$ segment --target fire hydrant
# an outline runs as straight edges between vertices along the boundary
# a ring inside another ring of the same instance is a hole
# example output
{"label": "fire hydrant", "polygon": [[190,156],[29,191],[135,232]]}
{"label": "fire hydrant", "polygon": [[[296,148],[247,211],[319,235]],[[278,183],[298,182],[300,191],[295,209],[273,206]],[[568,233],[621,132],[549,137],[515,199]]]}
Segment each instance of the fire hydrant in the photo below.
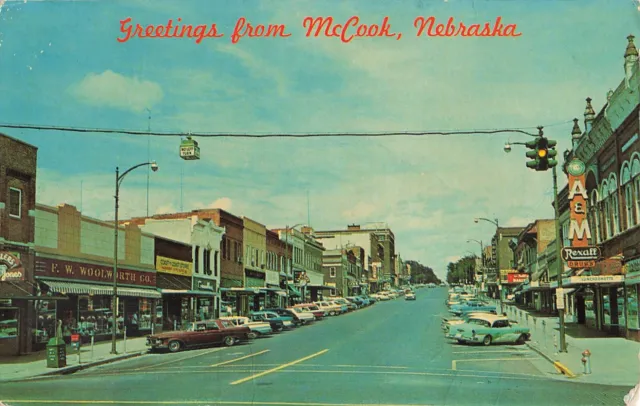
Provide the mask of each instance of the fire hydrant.
{"label": "fire hydrant", "polygon": [[585,374],[591,374],[591,369],[590,358],[591,354],[589,350],[588,349],[582,352],[582,358],[581,360],[583,364]]}

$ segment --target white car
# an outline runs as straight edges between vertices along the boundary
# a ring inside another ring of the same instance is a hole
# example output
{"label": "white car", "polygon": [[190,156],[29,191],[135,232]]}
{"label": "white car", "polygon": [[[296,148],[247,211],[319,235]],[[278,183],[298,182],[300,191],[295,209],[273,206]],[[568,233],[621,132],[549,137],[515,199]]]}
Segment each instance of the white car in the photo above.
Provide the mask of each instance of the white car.
{"label": "white car", "polygon": [[229,321],[237,326],[247,326],[252,331],[247,335],[249,339],[254,339],[261,335],[266,335],[274,333],[269,322],[257,322],[251,321],[248,317],[236,316],[227,316],[225,317],[221,317],[218,319]]}
{"label": "white car", "polygon": [[298,318],[301,322],[301,324],[307,324],[311,322],[315,321],[315,317],[313,313],[307,310],[305,310],[306,308],[293,307],[293,308],[288,309],[295,313]]}
{"label": "white car", "polygon": [[317,306],[322,310],[328,312],[329,316],[334,316],[341,313],[342,309],[341,306],[335,305],[333,305],[326,301],[319,301],[313,303]]}

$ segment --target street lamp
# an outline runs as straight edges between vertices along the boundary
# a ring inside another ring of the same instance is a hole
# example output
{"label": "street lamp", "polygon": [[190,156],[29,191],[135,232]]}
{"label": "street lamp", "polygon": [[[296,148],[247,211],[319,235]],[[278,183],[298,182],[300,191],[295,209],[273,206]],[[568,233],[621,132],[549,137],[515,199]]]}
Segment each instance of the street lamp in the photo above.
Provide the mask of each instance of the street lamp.
{"label": "street lamp", "polygon": [[[497,218],[495,220],[491,220],[487,218],[475,218],[473,222],[478,223],[482,220],[494,224],[496,227],[497,236],[496,245],[496,257],[495,261],[496,263],[498,283],[499,289],[500,309],[500,313],[504,312],[503,311],[503,305],[501,283],[500,276],[500,247],[499,245],[501,236],[499,229],[499,222]],[[505,152],[507,149],[505,145]]]}
{"label": "street lamp", "polygon": [[[287,224],[285,234],[286,232],[286,243],[288,247],[289,245],[289,230],[293,230],[297,227],[305,224],[299,223],[295,225],[291,227],[290,228]],[[293,259],[294,251],[292,246],[292,255],[288,262],[289,273],[293,278]],[[295,283],[295,278],[294,281]]]}
{"label": "street lamp", "polygon": [[118,220],[119,198],[119,194],[120,186],[125,176],[135,169],[144,166],[150,166],[153,172],[156,172],[159,168],[155,161],[151,161],[133,166],[121,174],[119,172],[119,168],[116,166],[115,199],[115,210],[114,233],[114,255],[113,278],[112,316],[113,320],[112,327],[112,347],[111,354],[117,354],[116,345],[117,315],[118,311],[117,304],[117,280],[118,258],[118,237],[119,227]]}

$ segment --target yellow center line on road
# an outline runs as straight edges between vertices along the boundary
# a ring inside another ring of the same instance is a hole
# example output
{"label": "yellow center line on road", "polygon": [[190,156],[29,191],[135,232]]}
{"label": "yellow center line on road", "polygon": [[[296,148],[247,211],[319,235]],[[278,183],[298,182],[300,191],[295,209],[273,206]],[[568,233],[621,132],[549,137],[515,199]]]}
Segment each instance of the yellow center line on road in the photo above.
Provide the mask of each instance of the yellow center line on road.
{"label": "yellow center line on road", "polygon": [[188,360],[196,357],[205,355],[223,350],[224,348],[215,348],[215,349],[208,351],[191,355],[191,356],[186,357],[175,360],[171,360],[156,364],[141,367],[134,369],[134,371],[138,371],[165,365],[172,363]]}
{"label": "yellow center line on road", "polygon": [[505,358],[483,359],[470,359],[452,360],[452,370],[455,371],[457,370],[457,363],[460,362],[486,361],[517,361],[534,360],[539,359],[534,357],[530,357],[528,358]]}
{"label": "yellow center line on road", "polygon": [[216,367],[221,366],[239,361],[253,357],[269,352],[270,350],[267,349],[256,353],[251,354],[241,357],[226,361],[215,364],[210,365],[210,367]]}
{"label": "yellow center line on road", "polygon": [[321,355],[329,351],[327,348],[323,350],[318,352],[297,360],[279,366],[250,376],[230,383],[230,385],[236,385],[252,380],[283,369]]}

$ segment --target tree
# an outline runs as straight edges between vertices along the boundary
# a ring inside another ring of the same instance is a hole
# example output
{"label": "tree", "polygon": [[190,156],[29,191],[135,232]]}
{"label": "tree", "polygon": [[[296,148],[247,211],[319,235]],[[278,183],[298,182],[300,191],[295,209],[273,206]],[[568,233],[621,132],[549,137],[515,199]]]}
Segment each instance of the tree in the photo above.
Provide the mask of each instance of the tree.
{"label": "tree", "polygon": [[447,267],[447,282],[450,284],[469,284],[473,283],[475,273],[476,261],[476,255],[471,256],[467,255],[454,263],[450,262]]}
{"label": "tree", "polygon": [[432,268],[423,265],[416,261],[411,260],[404,262],[410,265],[411,273],[411,279],[412,283],[417,284],[433,283],[439,285],[441,282],[439,278],[435,274]]}

